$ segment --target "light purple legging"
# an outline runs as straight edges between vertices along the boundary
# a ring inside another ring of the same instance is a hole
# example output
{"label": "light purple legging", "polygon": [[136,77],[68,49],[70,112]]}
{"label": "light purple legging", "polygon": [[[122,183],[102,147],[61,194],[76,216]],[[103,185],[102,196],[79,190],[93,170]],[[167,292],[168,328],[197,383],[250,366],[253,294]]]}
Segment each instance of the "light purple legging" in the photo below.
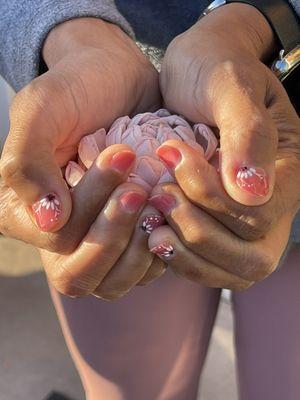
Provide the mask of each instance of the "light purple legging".
{"label": "light purple legging", "polygon": [[[93,297],[78,299],[72,299],[60,296],[53,290],[53,297],[69,348],[82,380],[88,400],[196,400],[200,375],[204,362],[220,298],[220,290],[208,288],[174,277],[169,271],[164,277],[147,287],[136,288],[133,292],[115,303],[108,303]],[[267,279],[244,292],[233,294],[233,305],[240,400],[300,400],[300,246],[295,246],[290,251],[282,266]]]}

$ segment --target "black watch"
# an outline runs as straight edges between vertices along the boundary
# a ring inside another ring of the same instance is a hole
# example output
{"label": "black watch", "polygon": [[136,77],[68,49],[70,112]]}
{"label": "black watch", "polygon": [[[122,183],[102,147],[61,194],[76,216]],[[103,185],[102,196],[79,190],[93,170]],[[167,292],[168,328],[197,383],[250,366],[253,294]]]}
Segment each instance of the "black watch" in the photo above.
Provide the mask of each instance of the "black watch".
{"label": "black watch", "polygon": [[294,10],[287,0],[215,0],[203,11],[200,17],[201,18],[213,11],[221,6],[232,3],[243,3],[253,6],[259,10],[268,21],[274,32],[281,47],[278,59],[273,62],[271,68],[274,73],[286,88],[292,102],[299,113],[300,111],[300,21]]}

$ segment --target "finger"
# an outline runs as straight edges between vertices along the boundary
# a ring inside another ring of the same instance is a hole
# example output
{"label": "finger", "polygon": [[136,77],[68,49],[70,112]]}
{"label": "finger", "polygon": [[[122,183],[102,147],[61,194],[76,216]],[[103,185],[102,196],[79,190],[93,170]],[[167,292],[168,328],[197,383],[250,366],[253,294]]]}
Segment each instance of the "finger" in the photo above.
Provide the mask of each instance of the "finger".
{"label": "finger", "polygon": [[157,220],[156,223],[156,228],[162,224],[164,220],[162,216],[153,214],[155,210],[148,205],[143,211],[140,216],[134,232],[126,251],[125,251],[94,292],[95,295],[104,299],[111,300],[119,298],[129,292],[145,275],[152,264],[153,263],[154,255],[148,251],[148,243],[149,231],[144,229],[145,222],[148,227],[148,222],[151,217],[154,221],[154,215]]}
{"label": "finger", "polygon": [[73,252],[81,241],[107,201],[110,195],[117,186],[127,179],[131,168],[135,160],[135,154],[125,145],[115,145],[111,146],[101,153],[93,165],[80,182],[72,191],[72,198],[73,206],[71,215],[67,225],[57,232],[53,233],[40,232],[28,216],[26,209],[16,196],[12,190],[1,184],[0,193],[0,197],[3,199],[0,216],[1,225],[6,228],[7,234],[31,244],[44,249],[61,254],[69,254]]}
{"label": "finger", "polygon": [[[169,172],[173,175],[186,196],[194,203],[224,224],[229,229],[242,238],[248,240],[252,240],[261,237],[269,231],[271,227],[285,212],[291,208],[291,203],[296,203],[296,199],[290,195],[296,192],[291,187],[292,180],[290,174],[295,173],[295,169],[287,168],[283,160],[278,160],[276,164],[276,183],[273,196],[266,204],[259,206],[246,207],[231,198],[224,189],[220,176],[216,168],[208,163],[199,153],[185,143],[172,140],[164,143],[158,150],[158,154],[160,158],[168,168]],[[298,164],[295,161],[294,166]]]}
{"label": "finger", "polygon": [[259,205],[268,201],[272,195],[275,176],[275,164],[277,152],[278,134],[276,127],[265,106],[267,84],[263,65],[258,65],[255,75],[247,73],[246,67],[229,63],[222,68],[217,70],[210,79],[210,89],[213,93],[210,105],[213,111],[215,121],[220,131],[220,150],[221,156],[220,171],[223,184],[228,194],[235,200],[246,205]]}
{"label": "finger", "polygon": [[146,201],[147,195],[145,191],[137,185],[126,183],[121,185],[114,191],[109,200],[91,227],[84,239],[75,251],[69,256],[58,256],[48,253],[43,253],[43,259],[46,271],[50,280],[59,291],[67,295],[76,296],[93,293],[113,266],[118,260],[127,247],[132,235],[139,215]]}
{"label": "finger", "polygon": [[173,269],[176,274],[187,279],[203,284],[209,287],[226,288],[234,290],[240,290],[248,288],[251,284],[251,282],[238,277],[218,267],[192,252],[183,245],[178,237],[172,229],[167,226],[163,226],[154,231],[149,238],[149,250],[158,256]]}
{"label": "finger", "polygon": [[137,284],[139,286],[144,286],[148,285],[157,279],[161,277],[166,272],[167,268],[167,264],[162,261],[159,257],[155,256],[151,265],[148,270],[144,276]]}
{"label": "finger", "polygon": [[248,242],[241,239],[235,235],[222,224],[197,206],[191,204],[179,187],[174,184],[166,184],[161,187],[156,189],[148,203],[164,214],[167,221],[184,245],[195,254],[200,256],[206,260],[231,273],[247,280],[253,280],[252,274],[254,264],[257,270],[261,270],[262,277],[264,277],[265,270],[265,266],[268,262],[268,256],[262,249],[254,251],[256,243]]}
{"label": "finger", "polygon": [[30,216],[35,222],[40,230],[49,232],[59,230],[68,220],[71,212],[72,204],[68,188],[62,176],[60,166],[56,160],[56,148],[64,132],[68,131],[70,122],[63,111],[64,104],[61,87],[49,73],[47,76],[39,77],[17,95],[12,105],[10,115],[10,131],[4,147],[1,163],[1,174],[6,184],[14,190],[25,205]]}

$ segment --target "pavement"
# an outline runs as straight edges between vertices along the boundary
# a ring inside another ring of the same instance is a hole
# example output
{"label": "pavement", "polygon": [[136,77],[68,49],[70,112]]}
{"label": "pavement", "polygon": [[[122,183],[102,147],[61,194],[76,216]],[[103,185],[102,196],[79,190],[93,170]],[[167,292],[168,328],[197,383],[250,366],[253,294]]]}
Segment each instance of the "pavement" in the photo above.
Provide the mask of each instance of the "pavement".
{"label": "pavement", "polygon": [[[48,291],[47,285],[38,254],[33,248],[23,243],[0,236],[0,400],[45,400],[51,391],[61,392],[73,400],[83,400],[84,396],[81,384],[65,344]],[[229,300],[223,299],[217,318],[205,368],[201,380],[201,389],[199,395],[199,400],[237,400],[234,365],[234,355],[232,331],[232,318]],[[53,395],[53,399],[59,398]]]}

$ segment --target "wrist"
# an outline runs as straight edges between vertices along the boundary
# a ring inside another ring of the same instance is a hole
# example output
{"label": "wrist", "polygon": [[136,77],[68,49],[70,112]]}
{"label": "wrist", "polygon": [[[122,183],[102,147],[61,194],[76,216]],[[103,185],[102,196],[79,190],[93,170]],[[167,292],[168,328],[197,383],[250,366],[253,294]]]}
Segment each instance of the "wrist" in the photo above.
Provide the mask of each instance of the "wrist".
{"label": "wrist", "polygon": [[270,25],[262,13],[253,6],[241,3],[234,3],[225,5],[215,10],[200,20],[197,24],[199,29],[216,33],[223,38],[226,43],[231,43],[242,51],[252,55],[263,61],[269,61],[271,57],[278,49],[278,43]]}
{"label": "wrist", "polygon": [[121,48],[127,45],[128,46],[132,41],[118,26],[96,18],[77,18],[62,23],[53,28],[49,33],[45,41],[42,52],[43,58],[49,69],[55,65],[63,58],[67,56],[71,53],[74,53],[83,48],[100,49],[109,48],[109,50],[113,50],[114,46],[118,46]]}

